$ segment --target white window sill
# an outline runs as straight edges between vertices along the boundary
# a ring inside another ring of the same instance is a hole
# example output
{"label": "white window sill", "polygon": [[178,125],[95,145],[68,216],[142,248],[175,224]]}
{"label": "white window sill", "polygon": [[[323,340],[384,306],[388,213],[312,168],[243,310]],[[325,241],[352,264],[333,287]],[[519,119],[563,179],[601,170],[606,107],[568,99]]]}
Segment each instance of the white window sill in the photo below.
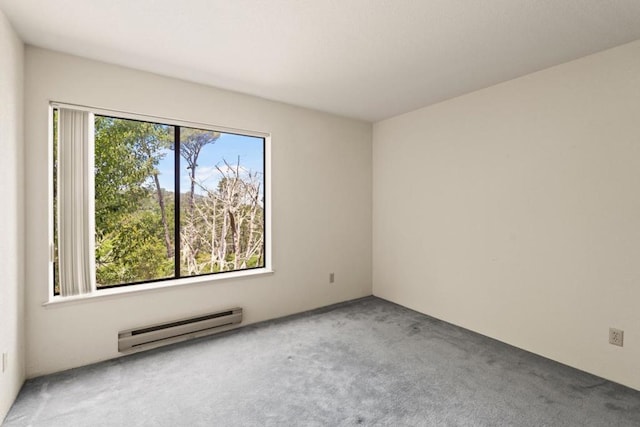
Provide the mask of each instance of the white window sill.
{"label": "white window sill", "polygon": [[255,269],[210,275],[185,278],[155,282],[143,284],[96,290],[90,293],[81,295],[64,297],[60,296],[53,296],[46,302],[42,304],[45,307],[64,305],[75,303],[79,303],[112,298],[125,297],[134,294],[143,293],[171,288],[190,286],[206,283],[211,283],[273,274],[274,270],[266,268]]}

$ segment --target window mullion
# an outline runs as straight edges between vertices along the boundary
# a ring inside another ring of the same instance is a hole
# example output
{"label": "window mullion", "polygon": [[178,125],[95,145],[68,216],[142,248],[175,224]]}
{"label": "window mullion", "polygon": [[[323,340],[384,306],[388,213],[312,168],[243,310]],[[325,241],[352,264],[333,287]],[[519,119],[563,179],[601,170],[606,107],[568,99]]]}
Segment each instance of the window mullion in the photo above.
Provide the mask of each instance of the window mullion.
{"label": "window mullion", "polygon": [[180,253],[181,255],[180,240],[180,200],[181,196],[180,185],[180,126],[174,126],[174,269],[174,276],[179,279],[181,270],[180,265],[181,260]]}

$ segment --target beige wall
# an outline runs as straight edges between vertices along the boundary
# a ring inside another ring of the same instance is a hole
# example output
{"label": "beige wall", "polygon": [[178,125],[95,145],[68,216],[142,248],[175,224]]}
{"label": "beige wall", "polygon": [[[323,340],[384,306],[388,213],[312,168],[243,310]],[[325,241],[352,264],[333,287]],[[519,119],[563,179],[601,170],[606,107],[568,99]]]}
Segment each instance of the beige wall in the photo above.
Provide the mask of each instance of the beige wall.
{"label": "beige wall", "polygon": [[[29,377],[78,366],[117,356],[117,334],[119,330],[237,305],[244,308],[246,323],[265,320],[371,294],[371,124],[312,111],[151,74],[29,47],[26,54],[26,155],[29,172],[26,179],[27,223],[26,248],[29,255],[27,273],[27,373]],[[47,237],[48,233],[47,114],[49,100],[106,108],[236,128],[272,133],[272,185],[273,275],[200,284],[70,304],[42,307],[48,296]],[[335,272],[336,283],[328,284],[329,272]]]}
{"label": "beige wall", "polygon": [[5,372],[0,374],[0,424],[8,411],[24,380],[24,360],[25,354],[24,335],[23,236],[23,220],[24,210],[22,197],[23,189],[22,157],[23,151],[22,119],[23,115],[23,73],[24,47],[1,10],[0,12],[0,145],[2,152],[0,156],[0,196],[3,206],[0,212],[0,353],[7,353],[7,366]]}
{"label": "beige wall", "polygon": [[[373,174],[374,178],[373,260],[374,294],[427,314],[640,390],[640,149],[640,41],[603,52],[374,124]],[[608,344],[608,327],[623,328],[626,340],[623,349]]]}

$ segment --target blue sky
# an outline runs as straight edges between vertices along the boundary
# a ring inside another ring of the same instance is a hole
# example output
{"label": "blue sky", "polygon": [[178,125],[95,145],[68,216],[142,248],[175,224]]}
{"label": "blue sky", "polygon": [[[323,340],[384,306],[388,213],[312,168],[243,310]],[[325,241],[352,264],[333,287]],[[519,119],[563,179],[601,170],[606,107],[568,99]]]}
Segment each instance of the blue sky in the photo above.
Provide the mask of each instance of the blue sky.
{"label": "blue sky", "polygon": [[[198,166],[196,170],[197,175],[196,179],[200,181],[209,188],[215,188],[220,178],[219,172],[215,169],[216,165],[223,167],[225,159],[230,165],[235,165],[240,157],[240,165],[245,171],[260,172],[260,179],[263,183],[263,138],[221,133],[215,143],[204,146],[198,158]],[[157,166],[161,187],[173,192],[174,179],[173,150],[166,150],[167,153]],[[181,157],[181,192],[188,192],[190,185],[190,181],[185,161]],[[196,187],[196,192],[200,192]]]}

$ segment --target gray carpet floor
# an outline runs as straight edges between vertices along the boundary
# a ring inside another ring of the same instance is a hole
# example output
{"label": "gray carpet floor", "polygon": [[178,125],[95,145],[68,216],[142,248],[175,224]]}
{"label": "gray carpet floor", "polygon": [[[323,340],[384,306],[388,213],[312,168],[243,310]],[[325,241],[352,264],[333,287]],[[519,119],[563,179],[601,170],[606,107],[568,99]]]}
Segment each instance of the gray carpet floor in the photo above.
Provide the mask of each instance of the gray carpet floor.
{"label": "gray carpet floor", "polygon": [[373,297],[368,298],[242,328],[231,332],[166,347],[27,381],[3,424],[8,427],[23,426],[337,426],[358,425],[425,426],[640,426],[640,392],[630,389]]}

